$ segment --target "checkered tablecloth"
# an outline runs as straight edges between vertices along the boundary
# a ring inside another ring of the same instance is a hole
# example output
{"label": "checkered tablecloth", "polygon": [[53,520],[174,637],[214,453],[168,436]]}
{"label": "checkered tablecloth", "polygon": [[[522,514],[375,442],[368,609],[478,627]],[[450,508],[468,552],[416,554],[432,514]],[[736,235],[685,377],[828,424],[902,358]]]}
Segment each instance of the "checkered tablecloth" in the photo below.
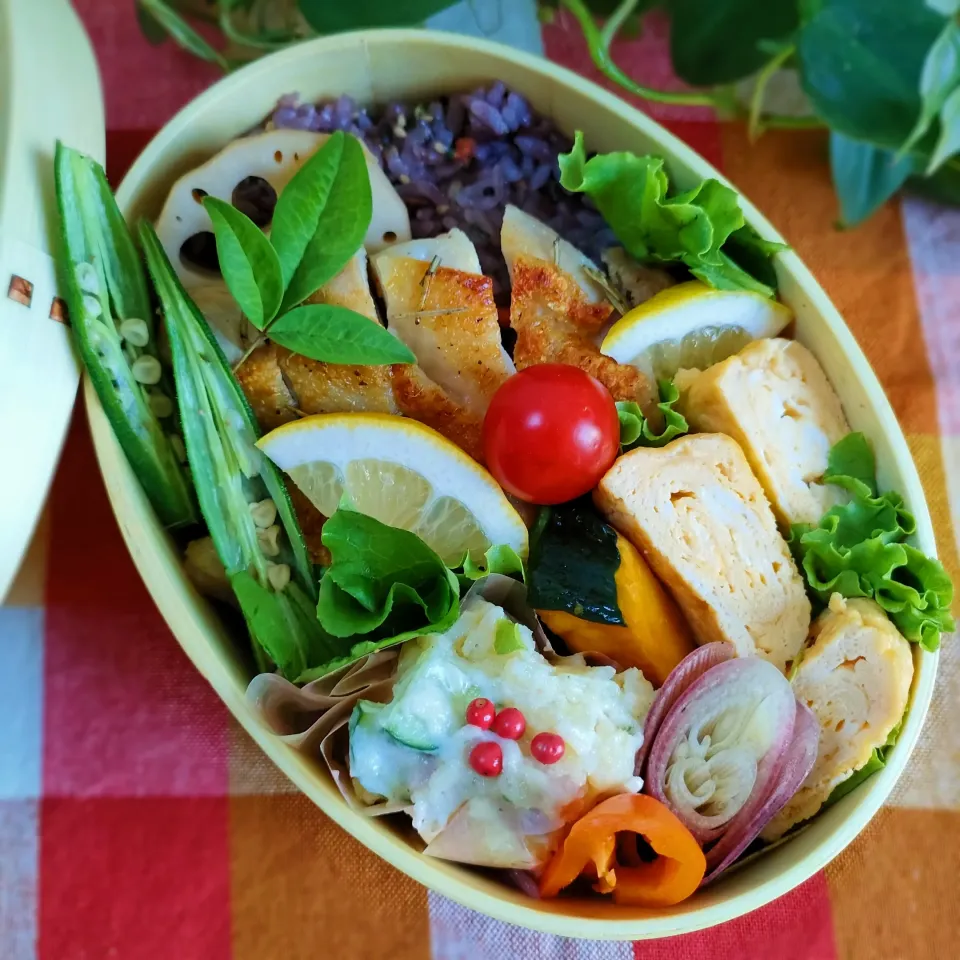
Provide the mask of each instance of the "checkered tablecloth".
{"label": "checkered tablecloth", "polygon": [[[751,915],[710,931],[667,941],[614,945],[550,937],[499,924],[425,890],[381,861],[328,820],[263,758],[188,662],[154,608],[124,549],[96,468],[82,410],[78,408],[45,516],[27,564],[0,618],[0,959],[5,960],[319,960],[448,960],[717,958],[807,960],[956,957],[960,938],[956,890],[960,874],[960,645],[946,639],[935,697],[920,745],[888,805],[840,859],[795,892]],[[742,127],[718,124],[707,111],[660,110],[655,114],[721,169],[765,212],[811,267],[852,327],[888,392],[916,459],[933,514],[942,559],[960,583],[955,527],[960,501],[960,214],[913,198],[888,204],[867,226],[837,233],[822,134],[770,133],[751,146]],[[101,60],[108,111],[108,163],[115,182],[147,138],[180,106],[216,78],[215,71],[168,46],[151,49],[138,35],[131,0],[76,0]],[[530,0],[475,0],[445,23],[473,26],[594,75],[576,29],[562,20],[540,30]],[[671,83],[662,25],[655,21],[619,51],[649,83]]]}

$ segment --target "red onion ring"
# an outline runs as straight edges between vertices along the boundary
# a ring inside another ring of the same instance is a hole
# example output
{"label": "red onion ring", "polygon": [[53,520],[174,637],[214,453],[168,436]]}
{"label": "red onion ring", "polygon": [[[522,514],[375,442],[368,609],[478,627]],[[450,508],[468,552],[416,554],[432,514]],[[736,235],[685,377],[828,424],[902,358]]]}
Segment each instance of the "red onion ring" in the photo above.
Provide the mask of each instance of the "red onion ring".
{"label": "red onion ring", "polygon": [[[667,805],[682,821],[702,845],[724,834],[744,809],[755,810],[771,792],[791,742],[797,709],[793,691],[783,674],[767,661],[754,657],[727,660],[712,667],[687,687],[673,705],[657,731],[647,762],[645,790]],[[667,769],[678,746],[696,724],[715,716],[724,703],[735,705],[739,699],[752,703],[765,702],[770,713],[770,745],[757,762],[756,773],[749,794],[731,815],[704,816],[692,808],[679,808],[666,796]]]}
{"label": "red onion ring", "polygon": [[736,657],[735,649],[732,644],[725,642],[712,642],[699,647],[683,658],[669,674],[658,692],[645,721],[643,743],[637,754],[635,769],[635,775],[643,776],[643,766],[657,732],[663,720],[683,693],[687,690],[692,683],[714,666]]}
{"label": "red onion ring", "polygon": [[747,805],[731,820],[725,833],[707,854],[708,870],[700,886],[709,883],[732,864],[794,795],[812,770],[818,751],[820,727],[816,717],[806,705],[798,701],[792,741],[784,755],[772,789],[761,803]]}

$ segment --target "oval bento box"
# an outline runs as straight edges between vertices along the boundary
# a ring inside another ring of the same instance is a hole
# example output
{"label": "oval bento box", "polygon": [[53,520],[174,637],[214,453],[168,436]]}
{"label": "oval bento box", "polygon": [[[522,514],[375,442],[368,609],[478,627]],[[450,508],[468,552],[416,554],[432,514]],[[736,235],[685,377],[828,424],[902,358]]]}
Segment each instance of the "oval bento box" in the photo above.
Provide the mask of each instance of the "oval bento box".
{"label": "oval bento box", "polygon": [[[237,644],[185,576],[174,546],[158,523],[103,414],[89,382],[84,390],[95,446],[112,505],[135,563],[172,633],[233,714],[279,768],[328,815],[370,849],[419,882],[463,904],[502,920],[564,936],[623,940],[663,937],[710,927],[753,910],[798,886],[840,853],[866,825],[892,789],[916,743],[933,690],[938,655],[915,650],[917,665],[908,717],[885,770],[827,810],[791,840],[731,872],[720,881],[673,908],[656,910],[620,907],[600,900],[576,899],[534,900],[481,872],[421,855],[408,833],[388,819],[370,819],[348,808],[321,766],[281,743],[259,724],[243,698],[249,676]],[[146,148],[121,185],[117,198],[128,220],[157,215],[168,188],[176,178],[264,119],[282,94],[298,91],[306,101],[347,94],[364,103],[400,99],[415,101],[439,93],[469,89],[494,77],[519,91],[568,133],[582,128],[592,149],[662,154],[679,190],[718,173],[706,161],[646,116],[590,82],[546,61],[497,44],[434,32],[398,30],[361,32],[318,39],[267,57],[220,81],[179,113]],[[793,252],[777,257],[782,298],[796,313],[796,336],[816,355],[839,394],[853,429],[865,431],[876,447],[881,487],[900,490],[917,519],[917,543],[929,555],[935,552],[934,537],[920,482],[901,430],[878,381],[846,325],[809,271]],[[765,236],[776,239],[776,232],[745,199],[742,204],[748,221]]]}

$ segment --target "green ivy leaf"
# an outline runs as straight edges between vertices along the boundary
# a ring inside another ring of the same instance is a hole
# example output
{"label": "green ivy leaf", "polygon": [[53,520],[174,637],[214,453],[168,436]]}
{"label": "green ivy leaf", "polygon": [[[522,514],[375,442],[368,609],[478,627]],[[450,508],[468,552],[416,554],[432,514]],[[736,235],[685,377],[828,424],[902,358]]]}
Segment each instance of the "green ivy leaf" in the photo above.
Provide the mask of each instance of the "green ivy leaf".
{"label": "green ivy leaf", "polygon": [[138,24],[143,35],[151,45],[156,46],[160,45],[168,39],[168,32],[163,26],[148,10],[139,0],[136,4],[136,12]]}
{"label": "green ivy leaf", "polygon": [[271,242],[280,261],[284,286],[283,309],[288,309],[304,300],[337,274],[361,246],[372,216],[372,200],[369,176],[363,151],[357,139],[338,130],[309,158],[281,192],[274,213],[271,231]]}
{"label": "green ivy leaf", "polygon": [[262,330],[278,312],[283,294],[283,285],[278,258],[268,239],[250,218],[225,201],[208,195],[202,202],[213,223],[218,258],[225,283],[242,311],[254,326]]}
{"label": "green ivy leaf", "polygon": [[281,315],[269,328],[269,335],[274,341],[298,354],[320,361],[341,364],[373,365],[415,362],[415,356],[404,343],[375,321],[346,307],[329,304],[307,304],[295,308]]}
{"label": "green ivy leaf", "polygon": [[418,25],[439,11],[453,5],[456,0],[348,0],[344,2],[332,2],[328,0],[299,0],[299,7],[304,17],[313,29],[320,33],[330,33],[363,28]]}
{"label": "green ivy leaf", "polygon": [[925,57],[943,27],[943,19],[923,5],[895,0],[821,0],[798,33],[797,49],[801,83],[816,112],[837,133],[896,151],[909,135],[920,111],[919,85]]}
{"label": "green ivy leaf", "polygon": [[960,88],[960,25],[951,19],[946,24],[928,52],[921,73],[919,90],[922,104],[920,114],[913,129],[901,148],[901,154],[907,152],[922,138],[944,106],[949,96]]}
{"label": "green ivy leaf", "polygon": [[734,82],[750,75],[762,67],[769,57],[764,51],[764,43],[785,41],[797,28],[799,21],[796,3],[773,0],[669,0],[666,5],[671,18],[670,48],[674,69],[683,80],[694,86],[709,86]]}
{"label": "green ivy leaf", "polygon": [[[152,20],[154,25],[158,25],[184,50],[206,61],[214,63],[226,72],[231,68],[224,56],[207,42],[185,19],[162,0],[138,0],[138,5],[143,11],[144,17]],[[156,35],[156,30],[151,31]],[[141,25],[145,20],[141,19]]]}
{"label": "green ivy leaf", "polygon": [[927,175],[933,174],[951,157],[960,151],[960,85],[953,90],[942,106],[939,116],[940,122],[940,134],[932,156],[926,171]]}
{"label": "green ivy leaf", "polygon": [[898,159],[894,151],[880,148],[869,143],[852,139],[833,131],[830,136],[830,159],[833,182],[840,204],[840,221],[845,226],[855,226],[869,217],[899,190],[907,178],[918,171],[917,159],[908,155]]}

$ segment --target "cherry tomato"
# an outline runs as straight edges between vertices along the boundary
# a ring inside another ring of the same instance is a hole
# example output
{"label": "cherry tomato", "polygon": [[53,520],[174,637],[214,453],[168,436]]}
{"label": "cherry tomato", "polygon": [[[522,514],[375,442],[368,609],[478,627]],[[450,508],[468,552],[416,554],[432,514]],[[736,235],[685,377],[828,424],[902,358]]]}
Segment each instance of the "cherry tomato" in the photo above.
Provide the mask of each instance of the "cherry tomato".
{"label": "cherry tomato", "polygon": [[493,724],[493,731],[504,739],[519,740],[524,734],[526,727],[525,717],[519,709],[514,707],[506,707],[497,714]]}
{"label": "cherry tomato", "polygon": [[519,499],[538,504],[553,504],[569,501],[593,489],[616,458],[619,444],[619,423],[615,404],[606,387],[579,368],[561,364],[543,364],[526,368],[508,379],[495,394],[486,414],[483,427],[483,444],[487,467],[504,489]]}
{"label": "cherry tomato", "polygon": [[558,762],[565,753],[565,742],[559,735],[554,733],[543,732],[537,734],[531,742],[530,747],[531,755],[540,763],[548,765]]}
{"label": "cherry tomato", "polygon": [[470,752],[468,760],[470,766],[478,774],[485,777],[495,777],[500,775],[502,771],[503,757],[502,750],[499,744],[493,741],[485,741],[476,744]]}
{"label": "cherry tomato", "polygon": [[496,714],[494,705],[489,699],[483,698],[476,698],[468,704],[465,713],[465,719],[467,724],[472,725],[484,730],[488,730],[493,725]]}

